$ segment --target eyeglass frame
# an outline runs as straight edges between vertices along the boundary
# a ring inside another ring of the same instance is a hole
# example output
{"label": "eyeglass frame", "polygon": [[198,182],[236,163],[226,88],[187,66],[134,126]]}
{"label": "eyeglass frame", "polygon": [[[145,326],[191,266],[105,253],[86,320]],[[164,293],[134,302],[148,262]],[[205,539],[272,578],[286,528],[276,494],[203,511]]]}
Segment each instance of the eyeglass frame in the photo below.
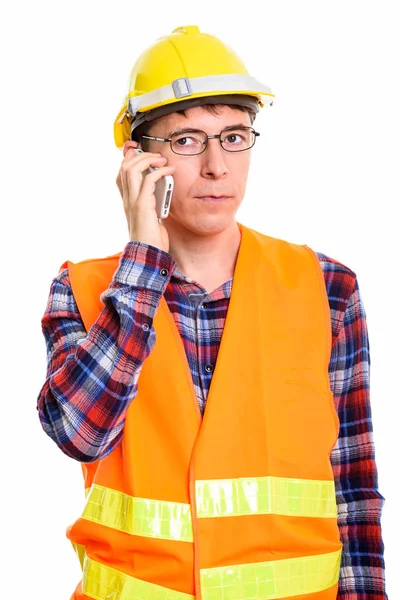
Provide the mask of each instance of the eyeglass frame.
{"label": "eyeglass frame", "polygon": [[[206,138],[204,144],[204,149],[200,152],[192,154],[188,154],[180,153],[175,152],[172,147],[172,141],[173,137],[167,138],[163,138],[152,136],[145,135],[139,136],[142,138],[158,141],[166,142],[170,142],[171,151],[175,154],[181,156],[195,156],[204,153],[208,146],[208,139],[219,139],[220,145],[223,150],[229,153],[234,153],[246,151],[250,149],[255,145],[256,139],[258,137],[261,135],[259,132],[255,131],[253,127],[247,126],[231,126],[223,129],[220,134],[210,135],[203,131],[198,129],[188,129],[187,133],[199,132],[204,134]],[[253,132],[254,136],[254,140],[252,145],[247,148],[240,150],[228,150],[223,147],[221,137],[222,133],[230,130],[233,131],[241,129],[249,129]],[[174,132],[170,135],[172,136],[186,133],[186,130],[182,130],[181,132]]]}

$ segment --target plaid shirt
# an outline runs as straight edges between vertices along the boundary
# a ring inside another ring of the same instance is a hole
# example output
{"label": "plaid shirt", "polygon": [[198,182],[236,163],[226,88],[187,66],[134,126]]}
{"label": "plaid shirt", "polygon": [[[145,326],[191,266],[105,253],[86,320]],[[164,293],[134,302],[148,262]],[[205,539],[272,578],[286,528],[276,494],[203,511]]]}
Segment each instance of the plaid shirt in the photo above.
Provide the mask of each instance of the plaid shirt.
{"label": "plaid shirt", "polygon": [[[204,413],[212,375],[204,366],[215,365],[229,303],[233,279],[226,282],[210,294],[197,282],[182,274],[171,255],[153,246],[137,242],[128,242],[122,253],[119,264],[109,288],[102,293],[103,310],[87,334],[72,293],[67,267],[63,268],[52,282],[42,325],[47,351],[47,373],[45,382],[38,396],[38,411],[42,427],[65,454],[81,462],[91,462],[105,456],[115,448],[121,438],[127,409],[137,393],[139,377],[143,363],[155,344],[155,332],[151,324],[163,294],[183,340],[201,412]],[[385,499],[378,490],[369,390],[370,357],[366,317],[355,273],[343,264],[317,251],[324,278],[331,311],[332,335],[332,349],[329,370],[330,383],[340,423],[338,440],[331,454],[338,510],[338,524],[343,545],[337,600],[386,600],[381,515]],[[167,269],[169,276],[160,275],[160,269]]]}

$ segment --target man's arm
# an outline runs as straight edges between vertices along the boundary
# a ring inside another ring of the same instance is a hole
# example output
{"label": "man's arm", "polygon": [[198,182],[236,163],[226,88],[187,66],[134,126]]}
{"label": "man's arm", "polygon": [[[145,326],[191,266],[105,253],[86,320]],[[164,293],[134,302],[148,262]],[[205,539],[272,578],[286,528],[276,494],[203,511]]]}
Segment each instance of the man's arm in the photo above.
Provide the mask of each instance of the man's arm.
{"label": "man's arm", "polygon": [[81,462],[91,462],[103,457],[112,451],[120,441],[127,409],[137,392],[137,383],[144,361],[150,353],[155,343],[155,333],[152,325],[153,319],[170,278],[161,276],[158,272],[165,267],[171,275],[175,262],[169,254],[146,244],[135,242],[128,242],[121,256],[119,266],[108,289],[100,296],[105,305],[97,320],[87,334],[73,296],[67,268],[63,270],[52,282],[46,310],[42,320],[42,330],[45,338],[47,351],[47,372],[45,382],[39,394],[37,406],[42,427],[65,454]]}
{"label": "man's arm", "polygon": [[331,458],[335,481],[338,510],[338,522],[343,549],[337,600],[386,600],[384,550],[381,528],[381,514],[385,499],[378,489],[378,479],[374,447],[370,400],[370,355],[366,316],[356,276],[351,270],[331,259],[321,264],[324,269],[331,309],[333,334],[333,346],[329,370],[340,426],[338,441],[332,451]]}

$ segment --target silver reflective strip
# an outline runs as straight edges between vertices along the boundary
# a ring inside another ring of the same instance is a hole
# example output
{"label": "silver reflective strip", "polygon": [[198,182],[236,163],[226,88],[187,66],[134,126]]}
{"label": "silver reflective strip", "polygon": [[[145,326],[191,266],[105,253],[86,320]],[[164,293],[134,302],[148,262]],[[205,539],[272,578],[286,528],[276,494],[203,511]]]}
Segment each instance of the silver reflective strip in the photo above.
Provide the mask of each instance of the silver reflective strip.
{"label": "silver reflective strip", "polygon": [[[270,88],[259,82],[254,78],[250,76],[238,74],[239,75],[216,75],[196,78],[186,79],[190,86],[192,94],[221,91],[226,92],[237,92],[267,95],[274,97]],[[167,101],[176,99],[177,97],[171,84],[140,96],[130,97],[128,105],[129,112],[134,116],[137,111],[149,106],[153,106]],[[185,95],[188,99],[191,96]],[[176,90],[178,89],[175,83]]]}

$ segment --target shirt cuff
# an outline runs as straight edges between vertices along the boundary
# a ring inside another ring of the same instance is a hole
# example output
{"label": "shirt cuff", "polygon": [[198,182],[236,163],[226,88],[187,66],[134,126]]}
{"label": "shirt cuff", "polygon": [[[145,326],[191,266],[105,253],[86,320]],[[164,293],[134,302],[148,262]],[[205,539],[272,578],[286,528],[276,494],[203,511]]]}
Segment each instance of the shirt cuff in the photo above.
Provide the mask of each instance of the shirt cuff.
{"label": "shirt cuff", "polygon": [[176,263],[171,254],[151,245],[142,242],[130,241],[126,245],[120,257],[119,265],[113,276],[113,281],[123,285],[127,285],[142,288],[163,291],[168,283],[176,265]]}

